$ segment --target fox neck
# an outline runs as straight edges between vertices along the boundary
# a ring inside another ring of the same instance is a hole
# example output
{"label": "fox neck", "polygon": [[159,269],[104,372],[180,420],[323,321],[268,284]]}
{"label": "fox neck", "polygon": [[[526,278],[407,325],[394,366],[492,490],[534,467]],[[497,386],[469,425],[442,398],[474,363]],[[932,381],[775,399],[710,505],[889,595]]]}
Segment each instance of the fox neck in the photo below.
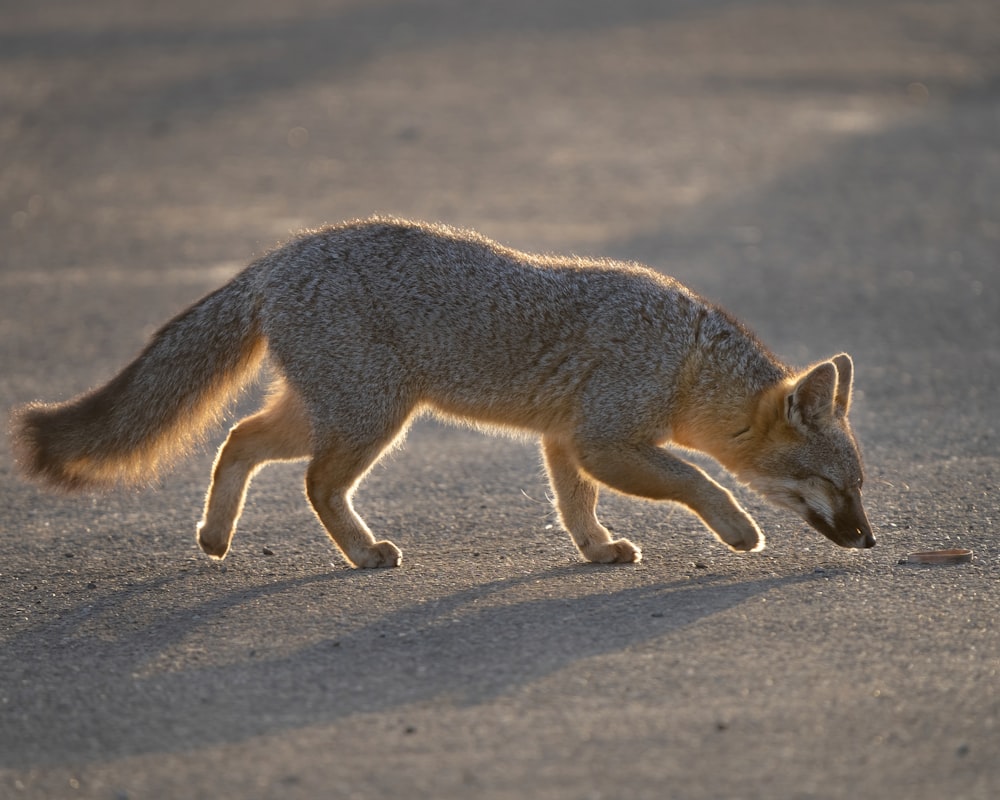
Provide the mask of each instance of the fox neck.
{"label": "fox neck", "polygon": [[757,435],[769,427],[769,420],[780,411],[792,372],[789,368],[778,362],[750,333],[724,315],[711,326],[702,325],[696,337],[698,341],[684,366],[677,406],[672,419],[672,439],[678,445],[708,454],[739,478],[751,466]]}

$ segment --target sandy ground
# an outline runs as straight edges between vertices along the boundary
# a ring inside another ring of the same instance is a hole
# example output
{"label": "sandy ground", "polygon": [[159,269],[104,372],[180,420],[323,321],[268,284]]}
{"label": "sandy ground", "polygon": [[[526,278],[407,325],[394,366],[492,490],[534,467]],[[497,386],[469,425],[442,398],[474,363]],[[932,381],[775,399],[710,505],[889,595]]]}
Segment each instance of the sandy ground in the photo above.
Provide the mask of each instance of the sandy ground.
{"label": "sandy ground", "polygon": [[[769,550],[744,558],[727,553],[685,510],[605,495],[602,517],[645,549],[641,565],[585,566],[555,522],[535,446],[424,421],[361,489],[356,502],[372,527],[404,548],[405,567],[376,573],[347,570],[302,498],[301,464],[269,468],[256,479],[232,554],[222,567],[201,556],[192,538],[213,453],[225,430],[153,490],[71,498],[47,495],[16,478],[6,441],[0,450],[0,796],[67,798],[995,798],[1000,790],[1000,464],[996,410],[1000,380],[1000,8],[993,2],[570,2],[415,0],[411,2],[135,2],[51,0],[5,5],[0,14],[0,407],[67,397],[113,375],[160,323],[298,229],[379,211],[470,226],[516,247],[641,260],[673,275],[737,313],[783,358],[804,364],[846,349],[857,362],[854,422],[868,461],[867,503],[880,545],[867,553],[842,551],[796,521],[741,492],[769,536]],[[938,568],[900,564],[910,550],[972,547],[972,564]]]}

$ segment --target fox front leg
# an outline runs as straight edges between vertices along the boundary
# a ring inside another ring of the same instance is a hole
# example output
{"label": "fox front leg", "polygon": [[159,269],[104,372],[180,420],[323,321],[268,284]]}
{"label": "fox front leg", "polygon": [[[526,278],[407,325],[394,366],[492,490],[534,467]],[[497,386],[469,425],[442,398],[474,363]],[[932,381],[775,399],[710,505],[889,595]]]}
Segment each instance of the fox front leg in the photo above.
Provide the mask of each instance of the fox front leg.
{"label": "fox front leg", "polygon": [[544,458],[562,525],[568,531],[579,550],[588,561],[600,563],[622,563],[637,562],[641,560],[641,550],[625,538],[613,540],[609,532],[597,519],[596,508],[599,490],[597,484],[582,472],[566,446],[555,438],[545,437],[542,442]]}
{"label": "fox front leg", "polygon": [[759,551],[765,547],[764,536],[755,522],[738,503],[731,493],[698,468],[652,444],[639,446],[619,444],[577,443],[579,462],[584,470],[599,481],[621,492],[654,500],[668,500],[680,503],[692,510],[719,539],[733,550],[742,552]]}

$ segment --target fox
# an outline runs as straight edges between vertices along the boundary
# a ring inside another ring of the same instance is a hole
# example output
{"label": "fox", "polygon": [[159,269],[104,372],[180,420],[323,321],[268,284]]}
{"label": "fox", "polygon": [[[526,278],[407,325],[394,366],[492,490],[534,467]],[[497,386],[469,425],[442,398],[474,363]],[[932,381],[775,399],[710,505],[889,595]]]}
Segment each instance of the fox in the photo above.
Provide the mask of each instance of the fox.
{"label": "fox", "polygon": [[854,363],[845,352],[800,371],[783,364],[735,317],[670,277],[634,262],[522,253],[468,230],[378,215],[304,232],[254,261],[227,283],[163,325],[136,358],[105,384],[63,403],[23,405],[12,413],[12,448],[24,476],[63,491],[104,490],[125,485],[147,485],[198,443],[267,361],[274,377],[261,410],[235,423],[217,453],[195,538],[206,555],[219,561],[228,554],[252,477],[268,462],[306,460],[305,495],[330,539],[350,565],[360,568],[400,566],[403,554],[392,541],[376,539],[351,502],[358,484],[381,456],[399,444],[413,420],[427,413],[483,429],[538,437],[558,519],[586,562],[638,563],[642,550],[626,538],[614,538],[595,513],[601,487],[635,497],[682,504],[733,552],[758,552],[766,546],[763,531],[730,491],[682,456],[686,450],[708,454],[740,483],[799,517],[839,547],[863,549],[876,544],[862,501],[864,473],[859,447],[849,421]]}

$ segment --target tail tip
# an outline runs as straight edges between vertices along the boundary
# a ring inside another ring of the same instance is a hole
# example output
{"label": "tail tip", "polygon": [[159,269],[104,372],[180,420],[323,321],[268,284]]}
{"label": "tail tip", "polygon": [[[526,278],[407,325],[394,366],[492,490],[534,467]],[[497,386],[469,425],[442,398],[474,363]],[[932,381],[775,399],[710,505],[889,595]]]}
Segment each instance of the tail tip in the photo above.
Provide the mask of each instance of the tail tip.
{"label": "tail tip", "polygon": [[35,402],[16,408],[11,414],[9,428],[9,438],[16,468],[25,478],[44,485],[48,488],[70,492],[88,488],[92,482],[88,480],[83,470],[71,468],[73,461],[59,454],[53,423],[55,415],[54,407]]}

